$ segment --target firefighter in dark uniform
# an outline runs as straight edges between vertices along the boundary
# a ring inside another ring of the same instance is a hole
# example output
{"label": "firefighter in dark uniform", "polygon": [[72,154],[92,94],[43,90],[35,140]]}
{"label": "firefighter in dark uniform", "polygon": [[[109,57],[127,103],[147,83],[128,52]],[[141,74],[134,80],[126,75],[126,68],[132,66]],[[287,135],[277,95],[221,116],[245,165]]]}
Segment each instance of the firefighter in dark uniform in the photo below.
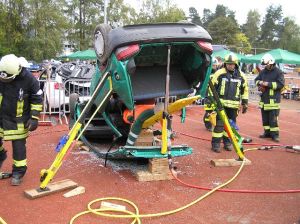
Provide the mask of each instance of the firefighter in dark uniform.
{"label": "firefighter in dark uniform", "polygon": [[[212,131],[213,130],[213,126],[212,125],[209,117],[211,114],[215,109],[214,104],[211,103],[208,97],[206,97],[204,101],[204,109],[205,113],[203,117],[203,121],[205,126],[208,131]],[[218,69],[219,67],[219,63],[217,59],[213,57],[212,60],[212,71],[211,75],[215,73]],[[209,94],[209,91],[207,91],[208,93],[206,94]]]}
{"label": "firefighter in dark uniform", "polygon": [[16,186],[21,184],[23,176],[25,175],[27,169],[26,150],[26,138],[28,137],[29,131],[32,131],[36,129],[38,125],[39,114],[42,109],[42,92],[39,87],[39,83],[36,79],[27,69],[22,67],[18,58],[14,54],[3,56],[0,62],[0,169],[7,156],[6,151],[3,147],[3,141],[7,140],[12,141],[13,155],[12,177],[11,184]]}
{"label": "firefighter in dark uniform", "polygon": [[[235,122],[237,117],[240,106],[242,103],[242,113],[246,113],[248,106],[248,85],[247,80],[244,74],[240,71],[238,63],[238,59],[236,55],[232,53],[225,56],[224,64],[224,68],[218,70],[212,77],[212,81],[215,87],[225,111],[228,118]],[[220,117],[217,115],[216,121],[216,125],[212,133],[212,150],[219,153],[222,138],[223,138],[224,148],[225,150],[230,151],[232,150],[232,144],[227,134],[224,130],[224,125]]]}
{"label": "firefighter in dark uniform", "polygon": [[255,79],[255,82],[260,92],[261,99],[259,105],[261,109],[262,121],[264,130],[263,134],[258,137],[262,138],[271,138],[274,142],[279,142],[279,134],[278,119],[280,106],[281,94],[281,90],[284,86],[285,82],[284,78],[283,73],[280,69],[276,67],[274,58],[271,54],[267,53],[262,57],[261,62],[262,65],[265,65],[265,67],[259,74]]}

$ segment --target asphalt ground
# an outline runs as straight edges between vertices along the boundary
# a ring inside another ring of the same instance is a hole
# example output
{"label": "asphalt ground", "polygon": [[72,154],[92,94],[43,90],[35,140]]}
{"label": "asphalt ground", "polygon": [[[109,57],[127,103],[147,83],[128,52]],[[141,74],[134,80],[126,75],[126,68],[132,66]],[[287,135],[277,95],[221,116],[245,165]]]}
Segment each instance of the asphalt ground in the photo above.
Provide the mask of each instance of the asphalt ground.
{"label": "asphalt ground", "polygon": [[[56,155],[54,150],[61,136],[69,131],[67,125],[57,125],[52,127],[42,126],[32,133],[27,142],[28,171],[21,186],[16,187],[10,186],[10,179],[0,180],[0,216],[9,224],[59,224],[68,223],[78,213],[86,210],[89,202],[98,198],[109,197],[118,197],[130,200],[138,206],[140,214],[159,213],[180,208],[203,196],[209,191],[187,187],[174,180],[146,182],[138,182],[132,173],[130,167],[139,167],[138,163],[131,161],[124,162],[108,161],[108,166],[104,168],[104,160],[97,157],[94,153],[76,150],[71,151],[69,155],[56,175],[53,181],[70,179],[85,187],[86,193],[69,198],[62,197],[64,192],[57,193],[33,200],[25,199],[24,190],[35,188],[39,186],[40,169],[49,168]],[[213,224],[217,223],[234,224],[298,224],[300,220],[300,193],[251,193],[215,192],[197,203],[179,212],[170,215],[140,219],[145,224]],[[176,137],[172,144],[187,144],[193,148],[193,154],[185,157],[178,157],[173,159],[174,164],[177,168],[178,178],[190,184],[213,188],[224,183],[235,175],[240,167],[215,167],[209,162],[213,159],[223,159],[238,158],[234,151],[229,152],[222,150],[221,154],[212,152],[210,148],[211,133],[206,131],[202,122],[203,108],[199,106],[192,106],[187,108],[187,118],[184,124],[180,123],[180,118],[177,113],[173,118],[173,128],[176,133]],[[256,191],[300,190],[300,153],[287,152],[282,148],[275,148],[269,151],[261,150],[249,151],[244,154],[253,164],[244,167],[240,173],[225,189],[232,189]],[[280,124],[280,144],[300,145],[300,105],[299,101],[286,100],[282,104],[279,120]],[[262,131],[260,112],[255,103],[250,106],[248,113],[238,116],[238,123],[241,135],[253,138],[253,143],[264,144],[273,144],[272,141],[259,139],[258,136]],[[131,223],[132,219],[110,219],[88,214],[78,219],[73,223],[112,223],[116,224]],[[1,170],[6,171],[11,170],[12,161],[11,156],[12,152],[10,142],[5,142],[4,146],[8,151],[8,157]],[[245,146],[245,148],[252,148],[257,146]],[[123,204],[118,202],[112,203]]]}

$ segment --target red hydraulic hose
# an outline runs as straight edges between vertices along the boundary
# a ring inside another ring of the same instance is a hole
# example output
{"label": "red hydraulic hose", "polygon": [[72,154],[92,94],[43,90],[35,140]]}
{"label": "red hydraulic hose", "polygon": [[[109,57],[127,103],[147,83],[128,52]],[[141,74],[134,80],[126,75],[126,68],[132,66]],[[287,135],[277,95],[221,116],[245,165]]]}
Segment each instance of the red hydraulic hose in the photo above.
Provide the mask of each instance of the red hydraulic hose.
{"label": "red hydraulic hose", "polygon": [[[219,189],[216,191],[224,192],[241,193],[300,193],[300,189],[290,190],[254,190],[236,189]],[[185,186],[198,189],[205,190],[212,190],[213,188],[199,186],[187,183],[181,180],[176,176],[172,170],[170,170],[174,179]]]}

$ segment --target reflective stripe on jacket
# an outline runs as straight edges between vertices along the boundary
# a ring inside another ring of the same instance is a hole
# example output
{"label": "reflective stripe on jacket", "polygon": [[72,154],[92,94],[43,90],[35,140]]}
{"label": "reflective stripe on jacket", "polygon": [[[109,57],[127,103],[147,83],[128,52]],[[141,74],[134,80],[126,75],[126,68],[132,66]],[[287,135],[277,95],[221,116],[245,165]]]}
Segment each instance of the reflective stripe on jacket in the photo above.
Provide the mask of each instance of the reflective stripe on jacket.
{"label": "reflective stripe on jacket", "polygon": [[223,68],[219,70],[212,76],[212,81],[216,89],[222,103],[225,107],[232,108],[239,108],[240,104],[241,100],[243,104],[248,104],[248,84],[247,80],[245,76],[239,69],[235,69],[234,73],[232,74],[229,72],[224,68]]}
{"label": "reflective stripe on jacket", "polygon": [[255,82],[258,87],[260,81],[268,82],[268,86],[264,88],[264,90],[261,94],[261,99],[259,103],[259,106],[265,110],[268,110],[279,109],[279,104],[281,100],[281,90],[284,86],[285,81],[284,78],[283,74],[281,70],[275,66],[271,70],[263,69],[255,79]]}
{"label": "reflective stripe on jacket", "polygon": [[28,131],[25,127],[27,121],[31,118],[38,119],[40,111],[42,111],[42,90],[40,90],[39,83],[35,77],[28,71],[24,67],[20,74],[16,76],[14,80],[8,83],[4,83],[0,81],[0,136],[5,140],[13,140],[26,138],[28,135]]}

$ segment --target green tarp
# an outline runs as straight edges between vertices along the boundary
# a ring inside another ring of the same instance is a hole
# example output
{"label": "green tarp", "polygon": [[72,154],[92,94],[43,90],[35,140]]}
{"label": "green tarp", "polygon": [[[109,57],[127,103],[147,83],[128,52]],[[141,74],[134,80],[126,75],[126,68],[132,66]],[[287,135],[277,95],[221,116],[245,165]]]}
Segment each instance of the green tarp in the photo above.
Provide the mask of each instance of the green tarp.
{"label": "green tarp", "polygon": [[89,50],[82,51],[78,51],[72,54],[67,56],[68,58],[73,59],[90,60],[95,60],[97,58],[96,55],[95,51],[91,49],[87,49]]}
{"label": "green tarp", "polygon": [[274,49],[274,50],[251,56],[244,56],[241,61],[241,62],[248,63],[256,63],[260,64],[261,62],[261,58],[262,58],[264,54],[268,53],[272,55],[274,58],[276,63],[293,64],[300,64],[300,55],[298,54],[293,53],[286,50],[278,49]]}

